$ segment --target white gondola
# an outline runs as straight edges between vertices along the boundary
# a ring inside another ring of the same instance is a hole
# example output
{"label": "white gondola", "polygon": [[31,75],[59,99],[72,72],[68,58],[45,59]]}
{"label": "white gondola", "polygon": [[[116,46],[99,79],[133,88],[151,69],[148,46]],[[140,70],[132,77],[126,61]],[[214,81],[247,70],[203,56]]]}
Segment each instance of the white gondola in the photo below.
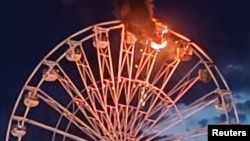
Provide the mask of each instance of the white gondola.
{"label": "white gondola", "polygon": [[218,111],[222,112],[226,112],[230,110],[231,106],[232,105],[228,102],[225,102],[225,105],[221,104],[216,104],[215,107]]}
{"label": "white gondola", "polygon": [[185,61],[190,61],[192,59],[193,53],[192,48],[184,41],[177,41],[175,42],[176,46],[176,55],[179,60],[182,61],[187,62]]}
{"label": "white gondola", "polygon": [[109,45],[108,33],[107,29],[98,27],[97,26],[94,28],[95,36],[93,42],[93,46],[95,46],[97,48],[107,48]]}
{"label": "white gondola", "polygon": [[24,104],[28,107],[34,107],[38,106],[39,102],[39,99],[37,95],[35,95],[37,94],[33,92],[29,92],[25,97],[24,100]]}
{"label": "white gondola", "polygon": [[208,70],[204,69],[203,70],[199,70],[199,78],[201,82],[205,83],[209,83],[211,80],[211,76]]}
{"label": "white gondola", "polygon": [[43,78],[45,81],[52,82],[56,81],[58,78],[58,72],[56,70],[52,69],[47,69],[49,70],[44,70],[43,74]]}
{"label": "white gondola", "polygon": [[224,94],[225,93],[218,93],[217,104],[216,102],[215,107],[218,111],[223,112],[228,112],[230,109],[232,104],[228,98],[227,100]]}
{"label": "white gondola", "polygon": [[11,134],[16,137],[23,137],[26,133],[26,127],[18,125],[14,125],[16,126],[13,126],[11,130]]}
{"label": "white gondola", "polygon": [[109,43],[108,45],[108,40],[103,37],[103,38],[98,39],[94,39],[93,44],[95,47],[100,48],[104,48],[108,47]]}
{"label": "white gondola", "polygon": [[76,61],[80,60],[80,59],[82,56],[81,50],[78,48],[73,48],[75,49],[70,49],[67,51],[66,58],[68,61],[74,61],[72,62]]}

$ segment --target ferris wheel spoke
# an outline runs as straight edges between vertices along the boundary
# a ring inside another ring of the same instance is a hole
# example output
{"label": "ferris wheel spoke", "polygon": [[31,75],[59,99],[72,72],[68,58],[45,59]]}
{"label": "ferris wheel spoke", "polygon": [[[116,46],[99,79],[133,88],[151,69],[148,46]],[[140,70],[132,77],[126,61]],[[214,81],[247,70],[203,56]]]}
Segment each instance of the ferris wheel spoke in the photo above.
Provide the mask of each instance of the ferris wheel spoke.
{"label": "ferris wheel spoke", "polygon": [[144,120],[144,117],[147,115],[141,114],[140,113],[137,117],[137,119],[133,119],[137,121],[135,122],[138,124],[134,124],[133,130],[133,134],[136,135],[140,133],[138,132],[141,132],[144,127],[148,124],[149,124],[148,121]]}
{"label": "ferris wheel spoke", "polygon": [[[157,113],[157,115],[161,115],[161,113],[164,113],[168,111],[170,109],[168,109],[170,105],[173,105],[169,102],[170,103],[166,103],[160,102],[160,98],[158,98],[157,103],[156,101],[153,105],[151,102],[149,103],[150,107],[150,110],[148,110],[148,114],[147,114],[146,118],[149,119],[156,115]],[[154,97],[156,97],[155,95]]]}
{"label": "ferris wheel spoke", "polygon": [[[123,78],[124,79],[126,78],[130,80],[132,79],[132,76],[134,68],[133,63],[134,65],[134,57],[135,43],[136,39],[135,39],[134,35],[130,34],[131,33],[126,33],[126,35],[124,35],[124,27],[122,28],[121,37],[122,35],[121,41],[119,57],[118,68],[118,76],[117,74],[118,81],[117,90],[124,88],[118,83],[121,82]],[[128,100],[130,96],[131,86],[132,82],[130,81],[127,82],[129,83],[124,85],[127,85],[124,89],[126,92],[128,96],[126,96],[126,103],[128,103]]]}
{"label": "ferris wheel spoke", "polygon": [[195,138],[196,137],[203,136],[207,134],[207,128],[205,127],[197,129],[190,131],[189,131],[184,135],[184,139]]}
{"label": "ferris wheel spoke", "polygon": [[[161,91],[164,88],[172,76],[176,69],[179,64],[179,61],[175,61],[177,62],[173,62],[173,65],[169,65],[165,70],[163,69],[164,70],[160,70],[163,71],[168,72],[168,75],[165,75],[164,81],[161,87]],[[160,94],[158,94],[151,103],[148,111],[152,112],[153,114],[153,111],[158,111],[153,109],[157,109],[155,105],[159,105],[159,107],[161,107],[160,104],[162,104],[158,102],[157,104],[157,102],[160,96]],[[151,129],[156,125],[158,121],[162,119],[163,116],[164,118],[164,114],[168,112],[168,108],[167,110],[161,110],[163,109],[159,110],[160,114],[159,115],[156,119],[157,120],[152,123],[154,124],[152,124],[148,127],[147,128],[147,129]],[[157,81],[157,79],[154,80],[156,81],[152,81],[156,83]],[[172,99],[171,101],[173,102]]]}
{"label": "ferris wheel spoke", "polygon": [[[39,98],[43,100],[46,103],[52,108],[55,110],[71,122],[77,127],[84,132],[88,133],[89,136],[94,135],[98,137],[100,134],[93,130],[90,126],[85,123],[74,114],[70,111],[60,104],[55,100],[47,94],[41,90],[38,92],[42,93],[39,95]],[[90,122],[91,126],[93,126],[92,123],[93,122]],[[85,111],[83,114],[87,115]]]}
{"label": "ferris wheel spoke", "polygon": [[[106,78],[110,78],[111,83],[108,83],[111,85],[112,89],[112,91],[109,91],[112,97],[116,108],[115,112],[118,114],[119,114],[118,105],[118,96],[115,79],[114,73],[114,68],[112,60],[111,48],[109,38],[109,29],[100,27],[99,26],[95,26],[94,29],[95,35],[94,40],[94,44],[97,50],[98,61],[100,78],[101,83],[102,87],[102,91],[104,91],[106,84],[105,85],[105,80]],[[118,123],[119,126],[120,124],[120,122],[119,117],[115,116],[116,120]],[[121,28],[121,26],[117,26],[117,28]],[[112,122],[109,118],[109,122],[112,123]],[[104,110],[106,110],[105,107]]]}
{"label": "ferris wheel spoke", "polygon": [[[76,63],[79,73],[82,79],[84,85],[87,91],[86,92],[90,101],[89,103],[95,112],[94,112],[98,117],[98,114],[96,114],[96,102],[100,103],[100,105],[104,111],[106,111],[107,103],[107,92],[104,92],[108,90],[103,88],[102,90],[104,91],[100,91],[97,85],[97,83],[94,76],[93,72],[90,66],[86,55],[81,44],[79,45],[82,53],[82,59],[78,60]],[[72,44],[74,44],[73,42]],[[89,79],[89,83],[88,81]]]}
{"label": "ferris wheel spoke", "polygon": [[[139,92],[141,96],[140,97],[141,100],[138,102],[137,107],[131,108],[129,112],[132,113],[131,118],[136,119],[129,122],[128,126],[131,127],[130,130],[131,135],[133,133],[136,135],[145,127],[147,126],[147,128],[151,125],[153,124],[155,117],[156,114],[159,114],[164,111],[163,106],[164,108],[164,104],[163,103],[158,101],[158,103],[152,104],[153,99],[155,99],[155,97],[157,97],[159,101],[159,97],[156,96],[152,94],[152,91],[148,90],[145,90],[145,88],[143,85],[141,89]],[[151,109],[151,111],[148,110],[144,111],[143,112],[143,108],[147,108],[146,107],[149,106],[147,109]],[[144,107],[146,105],[148,106],[145,107]],[[145,105],[142,104],[145,103]],[[135,94],[134,96],[136,96]]]}
{"label": "ferris wheel spoke", "polygon": [[[86,117],[89,117],[86,119],[92,120],[88,122],[94,127],[96,128],[98,127],[100,128],[107,133],[108,133],[104,124],[102,121],[102,120],[99,113],[102,113],[103,111],[99,109],[97,109],[96,105],[99,101],[94,99],[97,99],[93,96],[95,96],[97,92],[96,93],[95,89],[89,89],[88,92],[90,94],[89,97],[85,98],[80,98],[79,95],[78,95],[74,97],[73,96],[72,92],[68,90],[68,94],[70,94],[72,99],[79,108],[82,114]],[[90,114],[94,117],[92,118],[90,118],[88,114],[86,113],[92,113]],[[69,89],[69,87],[65,88],[68,89]],[[90,102],[86,101],[89,100],[90,100]],[[99,124],[94,124],[97,123]]]}
{"label": "ferris wheel spoke", "polygon": [[83,51],[83,47],[81,43],[82,42],[78,42],[70,40],[68,43],[71,46],[75,48],[78,47],[80,48],[82,57],[80,59],[76,61],[76,65],[79,72],[80,76],[85,88],[86,88],[88,96],[91,97],[90,95],[93,95],[93,93],[89,93],[89,90],[91,90],[95,89],[97,93],[96,94],[95,96],[101,104],[105,106],[106,103],[104,101],[101,95],[101,92],[100,92],[92,70],[84,50]]}
{"label": "ferris wheel spoke", "polygon": [[167,135],[164,136],[164,134],[162,137],[158,137],[160,138],[156,140],[161,141],[173,141],[171,140],[179,141],[188,140],[186,139],[194,138],[206,135],[207,133],[207,129],[208,128],[205,127],[201,128],[185,132],[180,134],[172,135],[169,136]]}
{"label": "ferris wheel spoke", "polygon": [[169,93],[170,98],[172,96],[176,97],[174,98],[176,99],[173,99],[175,103],[179,100],[185,95],[187,91],[193,87],[199,79],[199,77],[194,77],[196,78],[193,78],[187,81],[178,88],[172,92]]}
{"label": "ferris wheel spoke", "polygon": [[[179,88],[177,87],[181,87],[179,86],[181,85],[187,81],[187,80],[191,80],[190,79],[191,74],[195,72],[195,71],[199,66],[201,63],[200,61],[196,63],[185,75],[186,76],[181,77],[183,78],[178,81],[178,82],[169,92],[170,94],[173,90],[174,91]],[[197,74],[194,75],[198,76],[198,72]]]}
{"label": "ferris wheel spoke", "polygon": [[[114,102],[114,106],[109,106],[111,111],[110,112],[111,116],[110,114],[109,119],[110,119],[113,126],[113,132],[117,132],[118,131],[121,135],[121,123],[122,125],[121,120],[123,119],[120,119],[120,112],[121,107],[118,103],[118,98],[116,101],[116,98],[113,98]],[[107,87],[109,88],[109,92],[111,96],[114,95],[116,95],[116,93],[112,87]]]}
{"label": "ferris wheel spoke", "polygon": [[[62,115],[60,115],[60,116],[55,127],[57,129],[58,129],[62,120],[64,116]],[[72,123],[70,120],[67,124],[65,131],[66,133],[68,131],[70,126]],[[74,104],[72,100],[71,103],[70,101],[66,107],[66,109],[70,109],[70,106]],[[72,113],[75,115],[78,111],[80,109],[75,109],[74,105],[73,108],[74,109]],[[52,137],[52,140],[55,140],[56,136],[56,133],[54,133]],[[63,141],[65,141],[65,138],[67,137],[63,137]]]}
{"label": "ferris wheel spoke", "polygon": [[[158,95],[162,95],[160,94],[156,95],[155,95],[147,101],[149,101],[149,107],[147,111],[147,115],[144,118],[144,120],[151,122],[151,124],[145,123],[141,125],[143,126],[147,126],[147,129],[145,130],[149,131],[156,126],[156,123],[157,125],[159,121],[161,121],[164,116],[168,111],[169,113],[169,109],[171,106],[175,107],[174,103],[171,101],[167,100],[167,101],[168,102],[164,103],[160,101],[161,97]],[[167,96],[164,96],[169,98],[166,99],[169,99],[170,98]]]}
{"label": "ferris wheel spoke", "polygon": [[138,130],[136,129],[140,129],[137,127],[140,127],[143,121],[141,120],[147,115],[144,113],[138,112],[136,115],[132,112],[137,112],[137,109],[134,109],[130,111],[131,117],[131,118],[135,120],[132,122],[130,122],[131,127],[130,130],[132,132],[136,134]]}
{"label": "ferris wheel spoke", "polygon": [[[90,89],[87,89],[88,97],[86,98],[88,98],[90,102],[87,102],[86,100],[78,89],[73,83],[67,75],[59,65],[58,66],[58,67],[63,74],[64,77],[60,77],[59,80],[62,85],[68,93],[69,94],[71,95],[71,99],[73,96],[74,98],[73,93],[75,94],[81,99],[80,102],[82,102],[89,108],[87,108],[90,113],[92,113],[95,118],[99,121],[100,121],[100,117],[98,116],[96,104],[97,104],[97,102],[101,104],[99,104],[102,108],[102,109],[106,111],[105,104],[103,104],[104,102],[97,97],[98,90],[97,90],[93,88],[87,87]],[[104,130],[104,128],[105,126],[100,122],[99,126],[100,124]],[[110,123],[111,123],[110,119],[109,122]],[[85,112],[84,114],[86,114]]]}
{"label": "ferris wheel spoke", "polygon": [[[171,113],[170,108],[174,105],[169,105],[169,107],[165,108],[167,107],[162,107],[153,115],[151,116],[154,116],[154,119],[152,119],[148,116],[145,117],[147,118],[143,119],[150,122],[151,123],[144,123],[143,128],[145,125],[145,129],[144,131],[146,134],[151,133],[157,128],[157,124],[158,126],[161,122],[165,121],[164,126],[169,126],[169,125],[179,121],[180,119],[181,121],[181,118],[179,114],[174,114],[171,116],[167,118],[166,117],[166,116],[170,111]],[[143,134],[139,137],[142,138],[144,134]]]}
{"label": "ferris wheel spoke", "polygon": [[[125,102],[127,106],[125,107],[125,111],[122,112],[123,118],[123,120],[121,120],[122,124],[123,124],[122,129],[125,131],[129,130],[128,123],[129,123],[128,119],[129,113],[129,107],[128,105],[132,96],[131,94],[132,92],[132,85],[133,85],[131,80],[133,76],[134,64],[134,58],[135,54],[134,53],[135,49],[135,45],[136,39],[134,35],[128,32],[125,33],[124,28],[124,26],[123,26],[121,34],[121,41],[119,57],[118,68],[118,77],[117,75],[118,80],[118,84],[117,89],[124,89],[125,95]],[[128,83],[124,83],[123,86],[119,85],[119,83],[121,79],[121,77],[123,78],[127,78],[130,80],[126,82]],[[123,137],[126,138],[123,140],[127,140],[127,136]]]}
{"label": "ferris wheel spoke", "polygon": [[[171,72],[173,73],[173,72],[176,68],[180,62],[181,61],[175,60],[173,60],[173,61],[169,63],[165,62],[160,68],[157,72],[153,79],[151,84],[154,85],[160,83],[159,85],[163,85],[160,87],[164,87],[165,85],[166,84],[167,84],[169,79],[168,77],[172,75]],[[163,82],[160,81],[163,80]]]}
{"label": "ferris wheel spoke", "polygon": [[[160,131],[164,128],[167,128],[166,131],[170,129],[180,123],[184,120],[188,118],[201,110],[206,107],[213,103],[216,100],[209,100],[209,97],[213,94],[215,90],[212,91],[206,94],[204,94],[204,96],[200,98],[196,101],[186,106],[184,110],[178,110],[176,106],[174,104],[168,105],[169,109],[164,111],[160,114],[158,115],[156,120],[146,128],[145,132],[147,133],[150,132],[157,130],[156,132],[162,132]],[[172,109],[171,111],[170,108],[172,108],[176,109],[176,112],[172,113]],[[159,123],[163,123],[164,124],[159,124]]]}
{"label": "ferris wheel spoke", "polygon": [[186,106],[189,107],[193,107],[198,106],[198,108],[201,103],[206,103],[206,102],[211,100],[215,100],[216,99],[212,98],[215,93],[217,90],[217,88],[216,88],[214,89],[213,89],[210,91],[206,93],[201,97],[197,99],[197,100],[193,102]]}
{"label": "ferris wheel spoke", "polygon": [[[81,98],[84,101],[85,98],[83,96],[80,91],[73,82],[63,69],[59,64],[58,67],[63,74],[63,76],[59,77],[59,81],[64,88],[68,93],[69,94],[71,94],[71,96],[74,94]],[[95,106],[93,102],[89,103],[93,113],[96,113]],[[91,99],[92,95],[87,98]]]}
{"label": "ferris wheel spoke", "polygon": [[[134,107],[133,109],[132,107],[129,112],[133,114],[131,115],[130,115],[132,119],[136,119],[134,120],[130,120],[132,121],[128,123],[129,130],[130,134],[133,134],[137,128],[140,123],[137,123],[139,119],[143,117],[140,116],[143,116],[139,113],[141,113],[142,103],[143,101],[140,100]],[[136,87],[133,91],[132,98],[131,96],[131,101],[129,102],[131,102],[133,98],[134,100],[136,96],[139,96],[135,93],[139,92],[140,97],[144,97],[142,96],[145,95],[149,92],[145,90],[145,86],[142,86],[141,84],[140,88]],[[133,110],[134,110],[134,112],[130,111]],[[151,94],[150,96],[152,96]],[[145,100],[147,100],[146,98]]]}
{"label": "ferris wheel spoke", "polygon": [[[95,105],[94,105],[95,103],[93,96],[95,94],[93,90],[90,92],[94,94],[89,96],[90,97],[84,98],[80,96],[82,95],[77,94],[77,96],[74,96],[73,92],[74,93],[79,93],[77,89],[76,91],[73,87],[72,89],[72,85],[68,83],[68,81],[64,79],[59,79],[59,80],[75,103],[75,104],[79,106],[83,106],[87,107],[85,109],[81,108],[80,107],[80,111],[86,116],[88,116],[87,113],[88,112],[92,113],[92,114],[96,119],[100,121],[100,117],[98,116],[98,112]],[[105,126],[100,123],[98,124],[100,125]],[[87,100],[90,100],[90,102],[87,102]],[[92,123],[91,121],[90,123]]]}
{"label": "ferris wheel spoke", "polygon": [[[147,102],[149,106],[147,112],[146,117],[145,115],[144,120],[147,121],[140,126],[145,127],[146,133],[148,133],[147,131],[151,132],[156,125],[161,121],[163,120],[165,115],[169,112],[171,112],[170,108],[172,107],[176,107],[173,102],[169,97],[169,96],[158,92],[160,91],[158,90],[155,91],[151,91],[154,93],[158,93],[158,95],[154,95],[149,93],[148,99],[146,99],[146,104]],[[143,137],[142,135],[141,137]]]}
{"label": "ferris wheel spoke", "polygon": [[[134,66],[133,67],[134,61],[134,56],[135,44],[136,38],[130,33],[124,33],[124,27],[122,28],[121,37],[122,37],[121,40],[120,51],[119,55],[118,70],[118,79],[122,76],[130,79],[132,78],[132,74]],[[127,35],[124,35],[125,34]]]}
{"label": "ferris wheel spoke", "polygon": [[[73,110],[72,114],[75,115],[80,111],[84,109],[81,107],[83,107],[82,103],[80,103],[79,99],[76,98],[70,102],[67,107],[68,110],[72,104]],[[90,125],[91,128],[97,132],[97,134],[101,135],[103,133],[99,130],[103,127],[101,127],[99,121],[95,120],[97,119],[91,118],[85,118]],[[60,117],[56,126],[57,129],[58,127],[59,126],[61,121],[64,116],[63,113]],[[69,130],[71,123],[72,125],[72,120],[71,122],[70,120],[65,130],[67,132]],[[89,135],[91,138],[95,140],[95,139],[96,138],[91,135]],[[86,112],[82,113],[85,115],[83,116],[87,116]],[[54,134],[53,137],[54,140],[56,134]],[[88,130],[88,128],[83,127],[81,128],[86,128],[84,129]],[[78,104],[75,104],[75,100],[76,102]],[[65,141],[65,136],[64,139]],[[103,130],[104,132],[104,129]]]}
{"label": "ferris wheel spoke", "polygon": [[[160,88],[160,91],[163,91],[164,87],[165,87],[175,71],[179,64],[179,61],[175,61],[177,62],[173,64],[173,67],[171,64],[171,68],[168,74],[167,76],[166,74],[166,79],[164,76],[164,80],[163,83]],[[158,101],[157,100],[160,96],[160,95],[159,93],[153,101],[151,105],[156,105],[154,104]],[[149,111],[151,111],[153,107],[154,106],[150,106]],[[170,101],[173,102],[169,97],[170,96],[167,96]]]}
{"label": "ferris wheel spoke", "polygon": [[200,97],[200,98],[193,102],[188,105],[186,105],[184,109],[178,111],[179,113],[176,113],[175,117],[176,116],[180,113],[182,115],[182,118],[186,119],[193,115],[201,110],[203,109],[201,108],[205,108],[209,106],[215,102],[217,100],[215,99],[211,99],[211,98],[213,95],[215,91],[216,90],[213,90],[205,94],[203,95],[205,96]]}
{"label": "ferris wheel spoke", "polygon": [[26,123],[36,126],[49,131],[59,134],[63,136],[67,136],[66,137],[76,141],[88,141],[84,139],[81,139],[83,138],[77,136],[61,130],[55,128],[33,120],[26,118],[18,116],[13,116],[13,119],[19,121],[24,121]]}
{"label": "ferris wheel spoke", "polygon": [[95,46],[97,50],[99,67],[100,74],[101,80],[102,83],[106,77],[111,79],[113,84],[115,83],[114,73],[112,61],[112,57],[110,48],[109,37],[109,31],[108,29],[97,26],[95,26],[94,29],[95,34],[94,41]]}
{"label": "ferris wheel spoke", "polygon": [[170,72],[166,75],[165,75],[162,85],[160,87],[161,91],[162,90],[165,88],[172,76],[179,65],[180,61],[176,61],[176,64],[175,62],[171,68]]}
{"label": "ferris wheel spoke", "polygon": [[156,55],[157,57],[157,52],[156,50],[152,50],[149,46],[147,46],[143,49],[142,50],[142,55],[139,61],[139,65],[138,63],[136,72],[135,76],[135,79],[141,79],[145,81],[146,83],[148,82],[150,77],[151,77],[152,70],[154,65],[155,65]]}
{"label": "ferris wheel spoke", "polygon": [[[125,114],[124,131],[126,132],[132,129],[129,128],[132,126],[129,126],[129,123],[131,123],[131,119],[129,122],[129,114],[130,116],[132,109],[131,111],[132,107],[131,109],[132,106],[128,105],[130,104],[132,95],[131,95],[133,90],[132,85],[135,85],[130,81],[129,80],[127,85],[126,82],[124,86],[125,86],[124,90],[125,88],[124,92],[125,92],[124,94],[126,95],[125,98],[126,107],[124,113]],[[125,141],[127,138],[128,137],[125,137]],[[131,74],[132,76],[132,73]]]}
{"label": "ferris wheel spoke", "polygon": [[[114,132],[116,131],[116,127],[118,122],[115,121],[117,121],[117,117],[115,117],[115,114],[117,114],[117,107],[115,107],[115,109],[110,105],[107,104],[105,108],[101,111],[100,112],[99,116],[101,120],[100,122],[104,124],[103,128],[101,129],[107,131],[106,134],[108,136],[112,138],[113,138],[113,135],[109,133]],[[104,89],[106,94],[113,90],[111,87],[107,86],[106,85],[105,89]]]}
{"label": "ferris wheel spoke", "polygon": [[168,126],[165,127],[162,125],[160,125],[164,127],[162,128],[159,130],[157,130],[157,131],[154,135],[149,138],[152,139],[160,135],[164,132],[165,132],[170,129],[176,125],[180,123],[184,120],[185,120],[193,115],[198,112],[210,105],[214,103],[215,101],[216,100],[213,100],[209,101],[205,103],[203,103],[195,108],[192,107],[186,115],[182,115],[182,118],[173,123]]}
{"label": "ferris wheel spoke", "polygon": [[136,103],[138,104],[131,106],[133,105],[129,105],[131,104],[133,99],[138,95],[135,94],[139,91],[139,87],[132,87],[130,90],[130,92],[128,91],[129,89],[125,88],[126,104],[126,108],[125,112],[126,116],[126,120],[125,120],[126,122],[125,131],[128,132],[132,133],[135,122],[136,121],[132,120],[128,121],[129,117],[132,119],[137,119],[138,113],[139,113],[140,105],[140,104]]}
{"label": "ferris wheel spoke", "polygon": [[130,134],[134,134],[133,133],[135,130],[136,125],[136,121],[138,120],[141,115],[139,114],[139,110],[140,108],[138,103],[136,110],[135,109],[135,113],[130,117],[133,119],[130,125],[131,126],[130,130]]}

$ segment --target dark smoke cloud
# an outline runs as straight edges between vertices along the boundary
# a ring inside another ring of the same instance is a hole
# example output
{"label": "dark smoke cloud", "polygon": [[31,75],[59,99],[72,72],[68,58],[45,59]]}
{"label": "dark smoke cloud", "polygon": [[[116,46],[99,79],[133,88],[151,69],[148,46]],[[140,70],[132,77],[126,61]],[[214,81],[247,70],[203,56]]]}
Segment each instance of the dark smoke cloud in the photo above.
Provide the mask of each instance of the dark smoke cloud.
{"label": "dark smoke cloud", "polygon": [[153,7],[152,0],[114,0],[114,13],[117,19],[124,23],[125,26],[128,31],[134,34],[138,37],[151,36],[153,36],[155,32],[155,23],[153,20]]}

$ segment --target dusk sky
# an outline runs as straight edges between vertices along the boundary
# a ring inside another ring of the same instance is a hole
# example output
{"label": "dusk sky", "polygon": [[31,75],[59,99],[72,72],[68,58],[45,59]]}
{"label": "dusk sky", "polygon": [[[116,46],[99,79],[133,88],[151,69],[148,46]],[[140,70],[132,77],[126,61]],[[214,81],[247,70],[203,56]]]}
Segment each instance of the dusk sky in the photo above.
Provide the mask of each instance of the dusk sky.
{"label": "dusk sky", "polygon": [[[0,91],[1,95],[0,102],[0,119],[1,123],[0,128],[0,140],[4,140],[10,115],[16,99],[26,80],[32,71],[45,55],[63,40],[72,34],[90,25],[114,19],[112,0],[28,0],[17,2],[10,7],[6,5],[3,9],[4,24],[1,28],[2,37],[1,50],[2,55],[0,57],[2,61],[1,70]],[[154,15],[166,23],[168,27],[186,36],[202,47],[213,60],[220,70],[228,83],[236,100],[242,124],[250,124],[250,54],[250,11],[248,1],[224,0],[154,0]],[[206,120],[215,120],[211,114]]]}

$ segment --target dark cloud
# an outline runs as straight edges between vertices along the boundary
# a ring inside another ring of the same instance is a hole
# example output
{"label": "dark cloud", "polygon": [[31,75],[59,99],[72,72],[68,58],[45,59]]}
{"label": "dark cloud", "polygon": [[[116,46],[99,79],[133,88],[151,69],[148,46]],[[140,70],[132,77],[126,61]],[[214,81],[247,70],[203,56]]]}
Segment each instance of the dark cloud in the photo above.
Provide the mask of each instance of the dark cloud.
{"label": "dark cloud", "polygon": [[225,117],[222,113],[220,116],[214,118],[216,124],[217,123],[221,123],[225,121]]}
{"label": "dark cloud", "polygon": [[239,91],[235,90],[233,92],[233,96],[237,99],[241,101],[241,100],[246,101],[250,100],[250,90],[248,90],[249,88],[244,89],[246,90],[237,90]]}
{"label": "dark cloud", "polygon": [[[249,110],[250,106],[250,101],[248,101],[243,103],[237,104],[236,105],[238,112],[238,116],[241,123],[246,123],[244,122],[248,121],[248,115],[250,112],[250,108]],[[235,115],[233,111],[232,110],[229,114],[229,115],[231,119],[235,119]]]}
{"label": "dark cloud", "polygon": [[232,90],[234,91],[238,91],[242,90],[246,91],[249,90],[250,92],[250,84],[249,82],[250,78],[250,74],[249,72],[250,66],[246,64],[234,64],[230,63],[230,64],[225,65],[222,70],[222,72],[225,78],[229,84]]}
{"label": "dark cloud", "polygon": [[[238,116],[241,123],[243,123],[249,120],[247,119],[250,112],[250,100],[248,100],[242,103],[237,103],[236,105],[238,112]],[[226,119],[225,115],[223,114],[222,114],[219,116],[214,118],[215,122],[218,123],[224,122]],[[235,119],[235,114],[233,110],[232,109],[229,113],[230,120],[231,119]],[[200,125],[204,125],[202,124],[206,121],[203,121],[203,120],[199,122]]]}
{"label": "dark cloud", "polygon": [[237,103],[236,105],[240,114],[246,114],[250,113],[250,100],[248,100],[243,103]]}
{"label": "dark cloud", "polygon": [[240,114],[242,113],[238,114],[240,122],[245,122],[247,119],[247,114]]}
{"label": "dark cloud", "polygon": [[202,120],[197,123],[202,127],[204,127],[208,124],[208,120],[206,119],[202,119]]}

